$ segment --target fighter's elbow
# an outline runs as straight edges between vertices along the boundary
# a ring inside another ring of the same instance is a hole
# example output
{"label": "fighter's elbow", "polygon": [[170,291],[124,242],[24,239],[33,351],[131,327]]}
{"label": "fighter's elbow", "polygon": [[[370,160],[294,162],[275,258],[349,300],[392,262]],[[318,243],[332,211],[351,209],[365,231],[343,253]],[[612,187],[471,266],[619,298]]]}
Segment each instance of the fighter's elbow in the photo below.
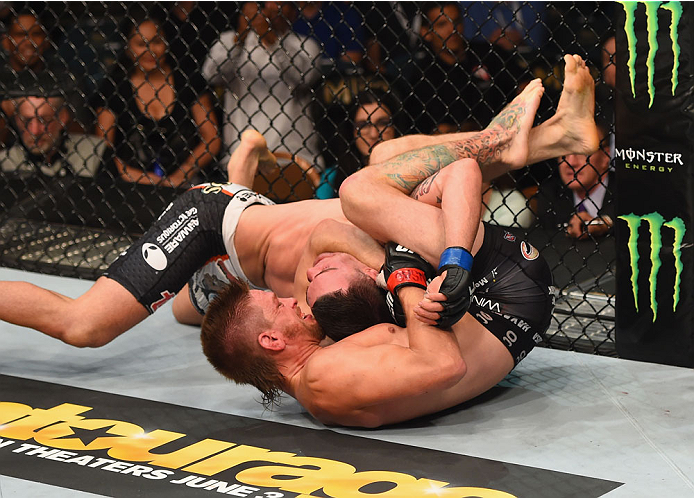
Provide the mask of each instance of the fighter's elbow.
{"label": "fighter's elbow", "polygon": [[444,365],[441,365],[440,388],[443,389],[447,389],[452,387],[459,383],[465,376],[467,372],[467,365],[462,356],[451,357]]}

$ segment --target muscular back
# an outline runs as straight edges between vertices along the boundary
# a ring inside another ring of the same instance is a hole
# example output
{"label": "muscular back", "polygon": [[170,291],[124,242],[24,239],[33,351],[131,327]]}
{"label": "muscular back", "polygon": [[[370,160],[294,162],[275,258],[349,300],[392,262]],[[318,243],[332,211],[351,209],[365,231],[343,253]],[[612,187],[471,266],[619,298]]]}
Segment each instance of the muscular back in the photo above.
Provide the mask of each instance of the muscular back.
{"label": "muscular back", "polygon": [[280,297],[292,296],[294,276],[300,257],[312,231],[319,222],[328,219],[347,222],[342,212],[339,199],[327,200],[309,200],[268,206],[260,205],[251,206],[244,211],[238,223],[234,243],[241,265],[247,277],[258,286],[270,288]]}

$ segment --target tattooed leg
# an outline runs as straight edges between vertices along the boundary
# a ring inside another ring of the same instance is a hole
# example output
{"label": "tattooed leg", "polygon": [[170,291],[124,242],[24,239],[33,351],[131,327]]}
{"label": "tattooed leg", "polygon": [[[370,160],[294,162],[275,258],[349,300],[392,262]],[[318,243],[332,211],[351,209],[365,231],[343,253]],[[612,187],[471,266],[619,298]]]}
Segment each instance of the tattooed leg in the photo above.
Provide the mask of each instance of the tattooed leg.
{"label": "tattooed leg", "polygon": [[380,177],[382,182],[385,178],[405,194],[410,193],[418,184],[455,160],[467,158],[474,159],[479,165],[485,182],[494,177],[499,170],[522,166],[526,163],[528,154],[528,137],[543,91],[540,80],[533,80],[518,97],[497,116],[487,128],[464,139],[425,147],[404,153],[386,162],[361,170],[358,175]]}
{"label": "tattooed leg", "polygon": [[[528,152],[527,165],[569,154],[590,154],[596,150],[598,145],[598,134],[594,119],[595,91],[593,78],[581,57],[576,55],[565,55],[566,64],[564,86],[556,114],[551,118],[530,130],[528,141]],[[465,141],[476,135],[473,131],[431,136],[421,135],[412,135],[383,142],[377,145],[371,155],[370,164],[377,164],[385,162],[403,153],[428,146],[441,145],[456,141]],[[487,164],[488,173],[484,175],[486,180],[525,166],[517,161],[507,164],[500,162]],[[442,162],[448,160],[440,155]]]}

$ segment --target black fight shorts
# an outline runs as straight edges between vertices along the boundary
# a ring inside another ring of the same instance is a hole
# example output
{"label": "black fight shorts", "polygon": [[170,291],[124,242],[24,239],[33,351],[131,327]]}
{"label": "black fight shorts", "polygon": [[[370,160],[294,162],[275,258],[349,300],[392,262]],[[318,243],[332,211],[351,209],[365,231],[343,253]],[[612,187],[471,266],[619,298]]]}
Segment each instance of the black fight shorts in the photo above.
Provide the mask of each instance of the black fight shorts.
{"label": "black fight shorts", "polygon": [[503,343],[511,354],[516,365],[539,343],[544,339],[544,334],[550,323],[555,300],[555,292],[550,268],[535,247],[503,228],[484,223],[485,231],[483,244],[473,260],[472,277],[475,288],[468,312]]}
{"label": "black fight shorts", "polygon": [[104,275],[124,286],[151,314],[181,290],[197,269],[201,267],[212,257],[226,253],[222,235],[222,223],[226,208],[233,196],[215,184],[206,184],[191,188],[171,203],[144,235],[109,266]]}

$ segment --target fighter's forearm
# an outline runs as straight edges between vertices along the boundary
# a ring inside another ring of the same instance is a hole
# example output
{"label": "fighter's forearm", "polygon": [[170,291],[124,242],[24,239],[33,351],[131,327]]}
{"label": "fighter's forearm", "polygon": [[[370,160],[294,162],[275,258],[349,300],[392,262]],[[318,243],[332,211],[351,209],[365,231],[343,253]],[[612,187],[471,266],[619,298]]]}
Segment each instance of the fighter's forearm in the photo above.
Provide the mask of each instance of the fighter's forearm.
{"label": "fighter's forearm", "polygon": [[407,329],[409,348],[422,358],[423,363],[429,363],[436,366],[437,388],[445,388],[450,383],[458,382],[464,375],[466,368],[457,339],[454,333],[428,325],[417,319],[414,310],[416,306],[424,297],[423,290],[412,287],[405,287],[398,291],[398,296],[405,312],[407,321]]}

